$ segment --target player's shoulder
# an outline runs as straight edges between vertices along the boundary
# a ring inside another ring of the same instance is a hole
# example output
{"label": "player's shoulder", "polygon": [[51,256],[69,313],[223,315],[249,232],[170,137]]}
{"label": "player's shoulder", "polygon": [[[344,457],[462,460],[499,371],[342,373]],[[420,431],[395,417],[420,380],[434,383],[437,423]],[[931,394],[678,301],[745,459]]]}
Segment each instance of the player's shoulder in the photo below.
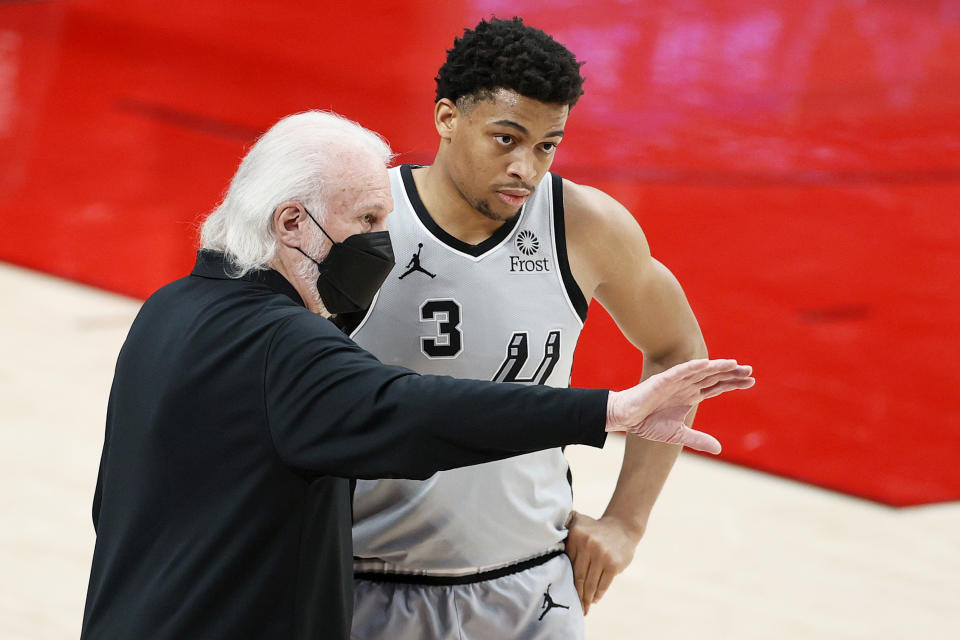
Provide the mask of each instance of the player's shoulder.
{"label": "player's shoulder", "polygon": [[614,197],[599,189],[588,185],[579,184],[565,178],[562,181],[563,205],[565,222],[568,230],[573,232],[590,230],[593,234],[610,234],[615,236],[628,230],[635,232],[638,228],[637,221],[632,213]]}

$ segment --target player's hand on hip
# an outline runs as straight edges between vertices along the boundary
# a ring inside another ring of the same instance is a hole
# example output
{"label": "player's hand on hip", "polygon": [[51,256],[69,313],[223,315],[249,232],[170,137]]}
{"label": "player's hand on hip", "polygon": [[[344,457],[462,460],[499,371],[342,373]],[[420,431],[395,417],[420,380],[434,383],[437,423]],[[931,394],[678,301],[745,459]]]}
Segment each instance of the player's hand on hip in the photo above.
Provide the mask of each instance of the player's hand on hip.
{"label": "player's hand on hip", "polygon": [[570,559],[573,567],[574,581],[580,599],[584,614],[588,613],[592,603],[599,601],[609,587],[614,577],[625,569],[632,560],[639,540],[613,519],[607,518],[596,519],[573,511],[568,521],[568,536],[566,542],[566,552]]}
{"label": "player's hand on hip", "polygon": [[623,431],[651,440],[682,445],[698,450],[716,454],[721,450],[720,443],[713,436],[690,428],[683,421],[688,412],[701,401],[728,391],[752,387],[755,383],[750,366],[737,364],[736,360],[722,359],[713,360],[702,359],[689,361],[652,376],[634,387],[620,392],[609,392],[606,431]]}

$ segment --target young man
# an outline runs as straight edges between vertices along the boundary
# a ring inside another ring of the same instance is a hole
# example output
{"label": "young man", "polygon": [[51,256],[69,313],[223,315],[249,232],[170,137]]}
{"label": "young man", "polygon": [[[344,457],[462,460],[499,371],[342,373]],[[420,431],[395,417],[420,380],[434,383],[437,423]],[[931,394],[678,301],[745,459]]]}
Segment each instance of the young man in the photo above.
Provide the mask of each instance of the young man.
{"label": "young man", "polygon": [[[651,256],[645,236],[629,211],[603,192],[548,174],[572,107],[582,93],[581,62],[548,35],[515,19],[484,21],[457,39],[438,75],[434,120],[441,142],[432,166],[403,166],[390,170],[395,209],[388,224],[398,262],[416,266],[393,271],[352,336],[385,363],[403,365],[419,372],[563,387],[569,382],[574,350],[590,301],[595,298],[610,312],[626,337],[644,353],[644,378],[707,352],[698,324],[675,277]],[[584,614],[632,559],[653,505],[681,447],[629,438],[617,488],[600,520],[573,512],[567,464],[560,448],[438,474],[425,481],[388,480],[360,482],[356,488],[354,539],[356,587],[354,638],[582,638]]]}

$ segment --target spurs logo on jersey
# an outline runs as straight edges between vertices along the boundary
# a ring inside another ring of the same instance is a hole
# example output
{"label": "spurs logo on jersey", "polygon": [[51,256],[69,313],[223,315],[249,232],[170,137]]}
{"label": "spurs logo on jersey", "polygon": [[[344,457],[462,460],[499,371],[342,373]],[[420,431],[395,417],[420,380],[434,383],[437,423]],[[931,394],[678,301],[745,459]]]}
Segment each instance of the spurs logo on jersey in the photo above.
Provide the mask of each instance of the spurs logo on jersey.
{"label": "spurs logo on jersey", "polygon": [[550,259],[546,257],[534,257],[539,251],[540,243],[536,235],[528,229],[523,229],[516,236],[514,244],[522,255],[509,255],[509,272],[525,274],[551,272]]}
{"label": "spurs logo on jersey", "polygon": [[544,385],[560,358],[561,330],[550,331],[545,345],[543,358],[534,373],[529,377],[523,378],[520,374],[529,356],[528,337],[527,332],[518,332],[514,333],[507,347],[507,356],[492,379],[497,382],[525,382]]}
{"label": "spurs logo on jersey", "polygon": [[[477,245],[466,244],[437,226],[419,198],[409,165],[389,170],[395,209],[387,221],[396,256],[402,257],[352,338],[386,364],[403,366],[423,374],[567,387],[576,344],[586,312],[586,302],[575,284],[566,259],[560,177],[547,174],[515,218],[503,224],[491,237]],[[354,505],[354,551],[358,570],[457,575],[495,568],[534,557],[563,547],[565,521],[572,507],[567,462],[558,448],[482,465],[441,472],[424,481],[395,480],[357,481]]]}

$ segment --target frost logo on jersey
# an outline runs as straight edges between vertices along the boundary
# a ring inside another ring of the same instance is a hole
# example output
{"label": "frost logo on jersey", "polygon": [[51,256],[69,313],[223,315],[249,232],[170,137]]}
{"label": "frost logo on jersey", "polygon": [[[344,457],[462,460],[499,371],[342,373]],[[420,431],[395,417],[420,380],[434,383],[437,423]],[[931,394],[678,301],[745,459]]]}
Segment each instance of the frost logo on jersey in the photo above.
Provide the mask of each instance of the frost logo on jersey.
{"label": "frost logo on jersey", "polygon": [[519,232],[515,240],[515,246],[524,256],[510,255],[510,273],[529,273],[550,272],[549,260],[546,258],[534,258],[530,257],[538,253],[540,248],[540,244],[538,239],[532,231],[525,229]]}
{"label": "frost logo on jersey", "polygon": [[420,265],[420,253],[424,243],[418,243],[418,248],[407,265],[407,270],[398,278],[401,279],[415,272],[421,272],[432,278],[434,278],[436,274],[430,273]]}
{"label": "frost logo on jersey", "polygon": [[517,249],[527,256],[531,256],[539,250],[539,241],[533,232],[526,230],[521,230],[517,236],[515,242]]}

